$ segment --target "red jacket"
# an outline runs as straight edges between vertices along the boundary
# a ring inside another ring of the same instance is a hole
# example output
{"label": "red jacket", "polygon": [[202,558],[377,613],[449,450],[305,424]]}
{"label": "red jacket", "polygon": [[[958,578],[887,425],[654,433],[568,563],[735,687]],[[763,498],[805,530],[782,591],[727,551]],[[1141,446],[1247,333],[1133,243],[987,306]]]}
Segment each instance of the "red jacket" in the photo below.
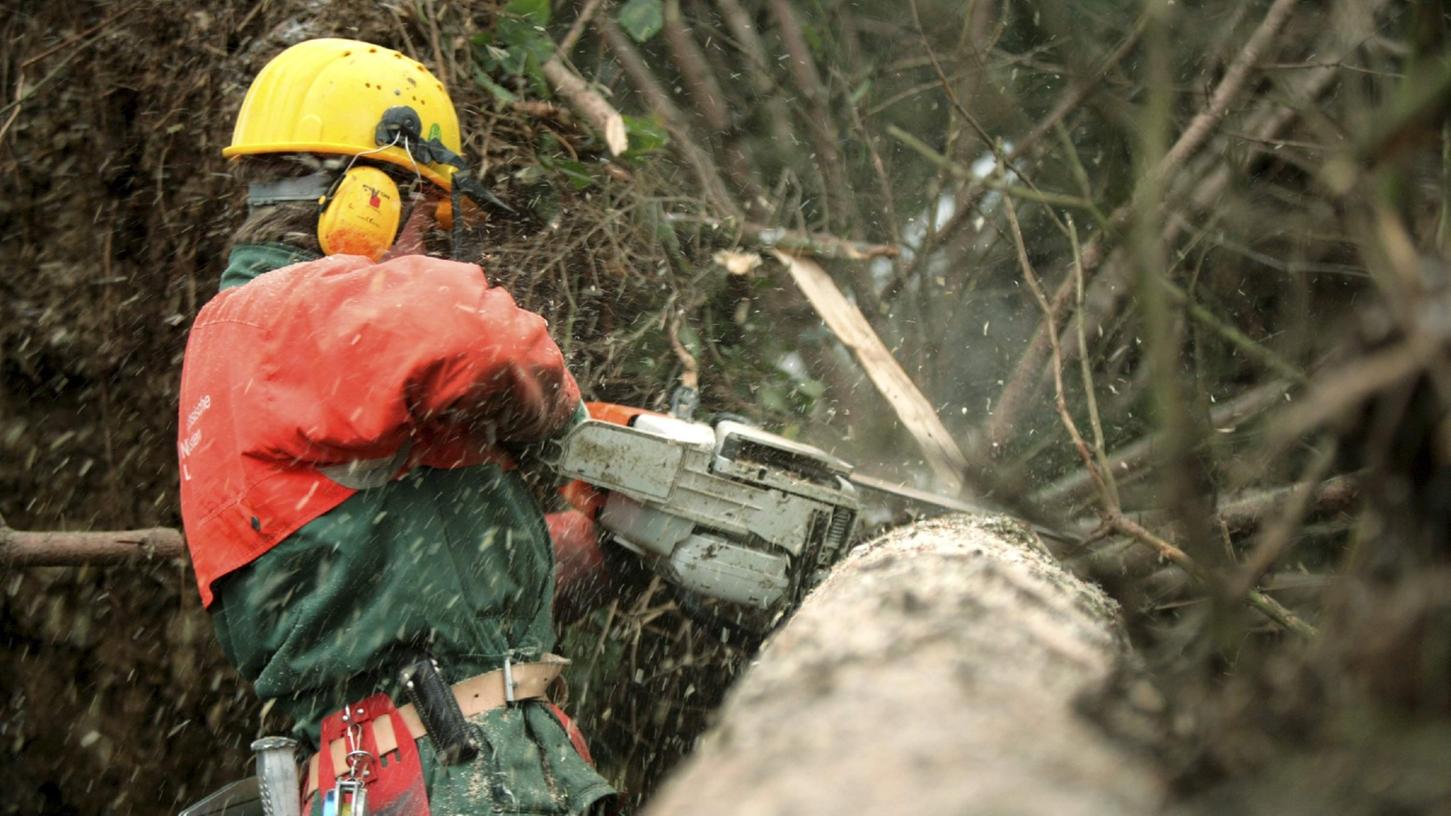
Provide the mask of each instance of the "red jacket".
{"label": "red jacket", "polygon": [[242,286],[223,291],[203,308],[190,333],[182,375],[178,442],[183,518],[203,604],[212,603],[211,583],[245,565],[308,522],[337,506],[356,491],[323,474],[319,468],[364,460],[385,461],[385,480],[415,465],[458,467],[490,461],[513,465],[493,441],[531,442],[564,427],[579,404],[579,391],[541,317],[518,307],[506,291],[489,287],[479,266],[412,255],[377,264],[358,256],[335,256],[270,271]]}

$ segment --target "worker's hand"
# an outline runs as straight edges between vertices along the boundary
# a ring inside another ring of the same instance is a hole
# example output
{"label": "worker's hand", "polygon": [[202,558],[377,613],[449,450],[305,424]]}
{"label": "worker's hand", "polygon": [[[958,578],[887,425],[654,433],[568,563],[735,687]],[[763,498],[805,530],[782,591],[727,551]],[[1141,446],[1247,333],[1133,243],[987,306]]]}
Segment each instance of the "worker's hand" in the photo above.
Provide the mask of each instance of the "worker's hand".
{"label": "worker's hand", "polygon": [[601,540],[602,533],[591,516],[576,510],[548,513],[545,517],[555,556],[555,583],[554,606],[556,621],[563,623],[573,621],[604,602],[609,576]]}
{"label": "worker's hand", "polygon": [[576,479],[568,482],[559,488],[558,492],[569,504],[573,508],[593,520],[597,520],[608,498],[608,491],[589,484],[581,480]]}
{"label": "worker's hand", "polygon": [[546,514],[546,521],[552,541],[556,561],[554,608],[556,621],[562,623],[572,622],[613,599],[634,594],[646,585],[650,573],[639,557],[615,543],[606,540],[608,536],[591,517],[576,509]]}

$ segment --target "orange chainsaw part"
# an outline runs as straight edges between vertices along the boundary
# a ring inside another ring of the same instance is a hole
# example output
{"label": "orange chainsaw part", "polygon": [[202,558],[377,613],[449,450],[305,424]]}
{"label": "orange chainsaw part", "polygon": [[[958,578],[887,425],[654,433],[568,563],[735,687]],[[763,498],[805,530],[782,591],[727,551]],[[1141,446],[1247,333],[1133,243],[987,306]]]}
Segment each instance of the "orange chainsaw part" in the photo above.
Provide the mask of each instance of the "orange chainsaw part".
{"label": "orange chainsaw part", "polygon": [[641,415],[664,416],[658,412],[645,409],[612,403],[598,402],[587,402],[586,405],[590,418],[620,425],[629,426],[633,425],[635,418]]}

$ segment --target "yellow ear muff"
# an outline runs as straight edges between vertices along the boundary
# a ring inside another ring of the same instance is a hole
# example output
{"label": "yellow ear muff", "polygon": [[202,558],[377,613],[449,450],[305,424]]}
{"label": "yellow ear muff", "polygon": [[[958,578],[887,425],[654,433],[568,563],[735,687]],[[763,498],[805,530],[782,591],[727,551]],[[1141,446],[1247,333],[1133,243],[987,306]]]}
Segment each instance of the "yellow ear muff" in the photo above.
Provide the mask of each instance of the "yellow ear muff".
{"label": "yellow ear muff", "polygon": [[318,221],[317,234],[321,248],[326,255],[343,254],[362,255],[376,261],[393,245],[397,234],[401,213],[401,202],[397,186],[387,174],[375,167],[356,164],[345,172],[329,195],[321,200],[322,209]]}

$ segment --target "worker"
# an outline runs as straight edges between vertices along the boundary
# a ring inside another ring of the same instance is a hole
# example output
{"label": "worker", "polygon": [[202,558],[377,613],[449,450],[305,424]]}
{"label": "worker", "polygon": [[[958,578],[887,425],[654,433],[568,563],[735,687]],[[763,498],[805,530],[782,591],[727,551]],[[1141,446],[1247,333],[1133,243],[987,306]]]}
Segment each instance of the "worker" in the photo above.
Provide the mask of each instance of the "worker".
{"label": "worker", "polygon": [[[179,448],[182,511],[199,590],[225,654],[268,704],[293,720],[297,738],[314,751],[302,769],[304,812],[362,810],[399,816],[492,813],[586,813],[608,807],[614,792],[593,767],[582,737],[549,695],[563,660],[552,655],[556,548],[570,558],[563,571],[581,581],[601,564],[592,523],[578,514],[555,517],[558,542],[515,466],[528,448],[568,430],[586,417],[580,394],[542,317],[521,308],[477,266],[448,259],[448,219],[461,217],[458,190],[468,182],[456,111],[443,85],[422,64],[388,48],[344,39],[317,39],[285,49],[260,71],[243,100],[227,155],[249,185],[247,218],[236,232],[218,295],[203,307],[189,335],[180,389]],[[448,699],[426,703],[430,671]]]}

